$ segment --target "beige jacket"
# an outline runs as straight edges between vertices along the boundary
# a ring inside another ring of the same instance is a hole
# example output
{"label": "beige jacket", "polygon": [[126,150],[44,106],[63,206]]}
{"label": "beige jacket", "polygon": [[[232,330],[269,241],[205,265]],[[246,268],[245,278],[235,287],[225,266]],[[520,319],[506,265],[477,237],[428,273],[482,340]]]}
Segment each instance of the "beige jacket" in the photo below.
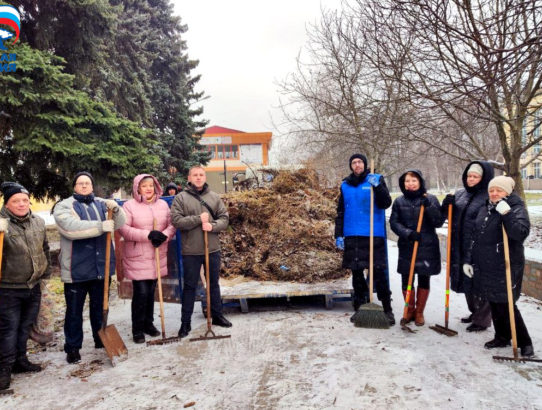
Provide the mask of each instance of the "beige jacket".
{"label": "beige jacket", "polygon": [[208,209],[197,200],[194,196],[190,195],[187,191],[197,194],[197,190],[190,183],[186,189],[176,196],[171,207],[171,216],[172,224],[181,231],[182,255],[202,255],[205,253],[204,248],[204,238],[200,216],[204,212],[209,213],[209,221],[213,227],[211,232],[208,231],[209,253],[220,251],[220,245],[218,233],[227,229],[229,220],[227,209],[217,193],[211,191],[206,183],[203,190],[198,196],[209,205],[217,217],[216,221],[211,215]]}

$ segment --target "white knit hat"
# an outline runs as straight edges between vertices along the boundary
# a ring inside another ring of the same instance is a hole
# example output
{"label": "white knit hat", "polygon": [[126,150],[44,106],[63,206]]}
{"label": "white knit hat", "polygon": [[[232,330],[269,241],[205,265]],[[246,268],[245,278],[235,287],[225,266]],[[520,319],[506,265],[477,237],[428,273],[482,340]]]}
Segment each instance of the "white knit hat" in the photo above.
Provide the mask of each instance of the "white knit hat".
{"label": "white knit hat", "polygon": [[509,195],[511,194],[515,186],[515,181],[510,177],[501,175],[494,178],[490,181],[488,187],[488,191],[493,187],[498,187],[502,189]]}
{"label": "white knit hat", "polygon": [[467,175],[470,173],[475,173],[481,176],[483,176],[483,169],[479,164],[475,163],[474,163],[468,168]]}

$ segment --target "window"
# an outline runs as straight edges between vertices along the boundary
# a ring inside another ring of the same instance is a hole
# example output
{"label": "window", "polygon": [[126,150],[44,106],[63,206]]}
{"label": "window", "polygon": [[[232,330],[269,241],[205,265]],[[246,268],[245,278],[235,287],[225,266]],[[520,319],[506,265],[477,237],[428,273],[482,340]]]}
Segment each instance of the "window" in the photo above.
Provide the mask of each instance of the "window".
{"label": "window", "polygon": [[223,145],[219,145],[217,146],[218,158],[221,159],[238,159],[239,157],[239,149],[238,145],[234,145],[224,144]]}
{"label": "window", "polygon": [[534,169],[534,177],[537,178],[541,178],[540,168],[540,164],[539,162],[535,162],[533,167]]}
{"label": "window", "polygon": [[527,169],[525,168],[524,167],[521,171],[522,179],[526,179],[527,177]]}

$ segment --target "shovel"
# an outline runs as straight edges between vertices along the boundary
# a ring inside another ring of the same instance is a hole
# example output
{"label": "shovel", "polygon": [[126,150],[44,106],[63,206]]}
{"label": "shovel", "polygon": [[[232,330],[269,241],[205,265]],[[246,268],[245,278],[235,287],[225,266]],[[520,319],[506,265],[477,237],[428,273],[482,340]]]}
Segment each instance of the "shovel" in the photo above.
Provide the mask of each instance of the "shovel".
{"label": "shovel", "polygon": [[[157,276],[159,296],[162,337],[162,339],[153,340],[146,342],[147,346],[154,345],[159,345],[176,342],[182,340],[178,337],[173,337],[165,338],[165,319],[164,312],[163,297],[161,280],[160,263],[159,250],[158,246],[155,250],[155,260]],[[153,229],[156,229],[156,219],[154,219],[153,224]]]}
{"label": "shovel", "polygon": [[209,260],[208,237],[207,231],[203,231],[204,235],[205,257],[206,288],[206,302],[207,306],[206,311],[207,325],[207,329],[206,333],[202,336],[195,338],[190,339],[190,342],[197,341],[202,341],[216,339],[231,338],[231,335],[222,335],[216,336],[212,329],[211,312],[210,283]]}
{"label": "shovel", "polygon": [[[413,250],[410,267],[408,282],[405,300],[405,305],[404,309],[403,316],[400,323],[402,329],[406,331],[411,333],[415,333],[416,331],[407,326],[408,320],[408,313],[409,303],[412,291],[412,286],[414,274],[416,260],[419,243],[418,240],[414,242]],[[416,232],[420,233],[423,221],[424,210],[424,206],[425,205],[421,204],[418,221],[417,225]]]}
{"label": "shovel", "polygon": [[[0,282],[1,280],[1,273],[2,261],[3,251],[4,235],[4,231],[0,232]],[[6,389],[4,390],[0,390],[0,395],[7,395],[12,394],[14,393],[13,389]]]}
{"label": "shovel", "polygon": [[[108,314],[109,310],[108,304],[109,294],[110,262],[111,234],[109,231],[106,235],[105,266],[104,291],[102,327],[98,332],[100,339],[113,366],[115,366],[116,362],[115,358],[123,355],[127,355],[128,351],[117,330],[114,325],[107,325]],[[109,221],[112,217],[112,210],[108,210],[107,218]]]}
{"label": "shovel", "polygon": [[454,330],[448,328],[449,316],[450,275],[451,260],[452,220],[452,210],[453,206],[451,203],[448,207],[448,225],[447,248],[446,278],[445,310],[445,326],[438,325],[430,326],[430,329],[442,334],[449,336],[455,336],[459,333]]}
{"label": "shovel", "polygon": [[512,339],[513,357],[497,356],[493,356],[493,360],[502,361],[527,362],[533,362],[542,363],[542,359],[535,359],[520,357],[518,356],[517,341],[514,310],[514,305],[512,289],[511,272],[508,237],[503,223],[502,227],[503,235],[504,252],[506,273],[506,281],[507,291],[510,322]]}

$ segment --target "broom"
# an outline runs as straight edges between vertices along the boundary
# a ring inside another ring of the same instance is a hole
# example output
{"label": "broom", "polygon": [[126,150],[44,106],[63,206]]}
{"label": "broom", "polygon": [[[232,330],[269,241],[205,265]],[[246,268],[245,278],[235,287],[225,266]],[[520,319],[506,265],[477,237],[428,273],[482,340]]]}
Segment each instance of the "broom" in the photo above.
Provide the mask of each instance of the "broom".
{"label": "broom", "polygon": [[[362,305],[353,316],[353,322],[356,327],[382,329],[388,329],[390,326],[388,319],[380,305],[373,303],[373,271],[374,249],[374,190],[371,185],[370,200],[370,236],[369,249],[370,253],[369,258],[369,293],[370,303]],[[374,173],[374,161],[371,159],[370,168],[372,173]]]}

